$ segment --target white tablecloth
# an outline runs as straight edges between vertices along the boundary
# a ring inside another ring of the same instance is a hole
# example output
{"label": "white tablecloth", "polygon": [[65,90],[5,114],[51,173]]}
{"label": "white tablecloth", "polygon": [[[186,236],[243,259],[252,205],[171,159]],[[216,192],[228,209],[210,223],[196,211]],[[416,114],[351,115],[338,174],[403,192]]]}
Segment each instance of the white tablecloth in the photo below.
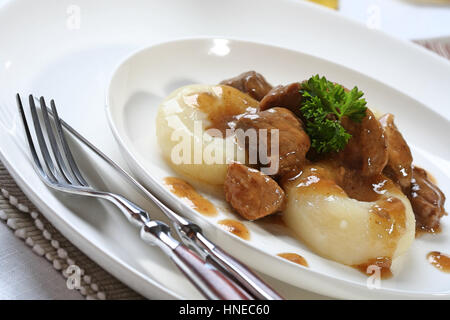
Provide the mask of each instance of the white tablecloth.
{"label": "white tablecloth", "polygon": [[77,291],[67,289],[66,282],[61,273],[54,269],[51,264],[42,257],[37,255],[20,239],[14,236],[13,232],[4,224],[0,222],[0,299],[84,299],[81,294]]}

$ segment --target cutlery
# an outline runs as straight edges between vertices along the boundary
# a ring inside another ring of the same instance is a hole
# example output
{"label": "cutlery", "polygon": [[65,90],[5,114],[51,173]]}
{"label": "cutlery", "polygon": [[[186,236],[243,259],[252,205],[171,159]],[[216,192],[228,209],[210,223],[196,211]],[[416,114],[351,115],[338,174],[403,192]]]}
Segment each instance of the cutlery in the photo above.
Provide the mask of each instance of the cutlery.
{"label": "cutlery", "polygon": [[96,190],[84,178],[77,165],[66,140],[54,101],[50,102],[53,117],[51,119],[44,98],[40,97],[40,103],[43,121],[38,115],[33,96],[29,95],[29,104],[34,127],[35,135],[41,154],[41,159],[36,149],[25,114],[20,96],[16,95],[17,103],[33,160],[33,164],[38,174],[47,186],[59,191],[107,200],[116,205],[132,224],[139,227],[141,238],[146,242],[152,245],[156,245],[167,255],[207,299],[248,300],[254,299],[238,285],[208,261],[203,260],[189,248],[172,237],[169,226],[160,221],[152,219],[148,213],[134,203],[117,194]]}
{"label": "cutlery", "polygon": [[[183,243],[194,251],[206,261],[212,264],[218,269],[225,273],[248,292],[252,296],[256,299],[265,300],[282,300],[283,298],[258,276],[241,262],[227,253],[222,249],[211,241],[203,234],[201,229],[198,225],[179,215],[162,202],[126,171],[117,164],[62,119],[58,117],[58,122],[82,143],[101,158],[109,165],[139,190],[145,196],[153,201],[172,222],[175,229]],[[53,114],[51,109],[47,108],[48,113]]]}

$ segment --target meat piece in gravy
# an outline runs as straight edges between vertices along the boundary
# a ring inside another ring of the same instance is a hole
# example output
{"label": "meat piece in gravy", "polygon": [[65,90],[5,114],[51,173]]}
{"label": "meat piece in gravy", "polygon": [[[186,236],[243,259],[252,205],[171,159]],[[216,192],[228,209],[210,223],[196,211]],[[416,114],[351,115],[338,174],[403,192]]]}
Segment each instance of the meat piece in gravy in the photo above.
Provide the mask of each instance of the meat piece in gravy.
{"label": "meat piece in gravy", "polygon": [[445,200],[445,196],[439,188],[430,181],[425,170],[417,167],[413,167],[411,192],[409,198],[416,217],[416,228],[429,231],[436,230],[439,226],[440,218],[446,214],[444,207]]}
{"label": "meat piece in gravy", "polygon": [[[346,117],[342,118],[342,125],[352,136],[347,145],[345,150],[342,151],[340,155],[347,167],[360,171],[364,177],[369,177],[380,174],[386,165],[388,160],[388,152],[383,129],[372,112],[367,109],[365,118],[359,123],[354,122]],[[284,86],[278,86],[272,89],[261,101],[259,105],[260,110],[265,110],[275,107],[282,107],[290,109],[298,118],[303,119],[299,108],[302,102],[301,83],[297,82]]]}
{"label": "meat piece in gravy", "polygon": [[[271,134],[272,129],[278,130],[279,139],[278,148],[279,155],[278,170],[273,174],[279,178],[288,175],[296,174],[305,161],[305,156],[309,149],[311,144],[310,139],[304,130],[302,122],[290,111],[284,108],[273,108],[251,115],[246,115],[239,119],[236,125],[236,129],[241,129],[245,132],[249,129],[254,129],[258,135],[258,142],[255,144],[248,143],[237,134],[238,140],[241,145],[245,144],[248,151],[254,154],[259,154],[260,148],[265,148],[264,152],[270,157],[272,153]],[[268,137],[266,141],[260,141],[258,132],[262,129],[267,129]],[[272,168],[273,163],[269,163]],[[262,164],[268,164],[263,162]]]}
{"label": "meat piece in gravy", "polygon": [[232,78],[223,81],[219,84],[231,86],[249,95],[253,98],[259,101],[273,88],[266,80],[262,75],[254,71],[249,71]]}
{"label": "meat piece in gravy", "polygon": [[302,100],[302,94],[300,91],[301,87],[301,83],[297,82],[284,86],[278,86],[273,88],[261,101],[259,106],[262,111],[275,107],[283,107],[288,109],[295,113],[297,116],[301,116],[300,111],[300,107]]}
{"label": "meat piece in gravy", "polygon": [[227,174],[224,186],[226,199],[237,212],[244,218],[250,220],[255,220],[277,212],[283,210],[285,205],[285,194],[281,187],[271,178],[257,170],[238,163],[233,163],[228,166]]}
{"label": "meat piece in gravy", "polygon": [[407,193],[410,189],[412,176],[412,164],[413,158],[409,147],[402,135],[398,130],[394,122],[394,116],[391,114],[386,114],[379,119],[379,121],[383,127],[387,146],[388,156],[388,163],[384,169],[383,173],[401,186],[402,190]]}
{"label": "meat piece in gravy", "polygon": [[353,169],[359,170],[363,176],[368,177],[381,174],[388,161],[388,153],[384,131],[380,124],[370,109],[366,109],[366,115],[360,123],[355,122],[346,117],[342,118],[341,122],[343,126],[352,136],[344,150],[339,153],[346,166]]}

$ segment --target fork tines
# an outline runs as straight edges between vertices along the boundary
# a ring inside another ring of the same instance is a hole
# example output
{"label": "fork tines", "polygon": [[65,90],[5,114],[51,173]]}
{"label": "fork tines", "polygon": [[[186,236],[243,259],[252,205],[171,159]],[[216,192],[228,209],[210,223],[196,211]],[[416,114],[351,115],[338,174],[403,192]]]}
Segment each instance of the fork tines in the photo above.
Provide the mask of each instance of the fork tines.
{"label": "fork tines", "polygon": [[[87,187],[88,185],[86,181],[83,177],[75,161],[64,134],[61,123],[54,100],[50,100],[51,112],[47,106],[45,100],[42,96],[39,100],[43,120],[39,117],[37,108],[33,96],[29,95],[29,104],[34,127],[35,134],[41,154],[40,160],[26,117],[23,105],[19,94],[16,95],[18,108],[20,112],[34,164],[41,178],[48,184],[62,186],[78,186]],[[50,144],[51,152],[49,151],[48,144]]]}

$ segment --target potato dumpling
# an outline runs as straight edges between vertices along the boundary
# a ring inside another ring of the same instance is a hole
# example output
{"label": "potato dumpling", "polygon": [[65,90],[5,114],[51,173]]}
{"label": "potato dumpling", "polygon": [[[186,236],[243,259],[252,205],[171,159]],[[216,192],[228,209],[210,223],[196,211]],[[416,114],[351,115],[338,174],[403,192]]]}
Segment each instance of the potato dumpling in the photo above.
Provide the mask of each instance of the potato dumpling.
{"label": "potato dumpling", "polygon": [[171,166],[180,174],[214,185],[219,185],[224,183],[228,164],[236,161],[245,163],[245,150],[239,147],[234,134],[225,135],[225,130],[233,127],[233,121],[238,114],[256,112],[258,104],[256,100],[234,88],[223,85],[212,86],[208,85],[189,85],[176,90],[163,101],[159,108],[156,121],[156,130],[158,142],[161,148],[163,155]]}
{"label": "potato dumpling", "polygon": [[358,266],[366,264],[374,259],[385,258],[393,260],[407,251],[415,237],[415,218],[409,201],[406,196],[386,178],[385,188],[377,188],[376,192],[381,196],[375,201],[360,201],[350,198],[341,187],[337,185],[327,168],[319,165],[304,168],[301,174],[288,182],[284,184],[287,197],[287,206],[283,216],[285,223],[314,251],[322,256],[347,265]]}

